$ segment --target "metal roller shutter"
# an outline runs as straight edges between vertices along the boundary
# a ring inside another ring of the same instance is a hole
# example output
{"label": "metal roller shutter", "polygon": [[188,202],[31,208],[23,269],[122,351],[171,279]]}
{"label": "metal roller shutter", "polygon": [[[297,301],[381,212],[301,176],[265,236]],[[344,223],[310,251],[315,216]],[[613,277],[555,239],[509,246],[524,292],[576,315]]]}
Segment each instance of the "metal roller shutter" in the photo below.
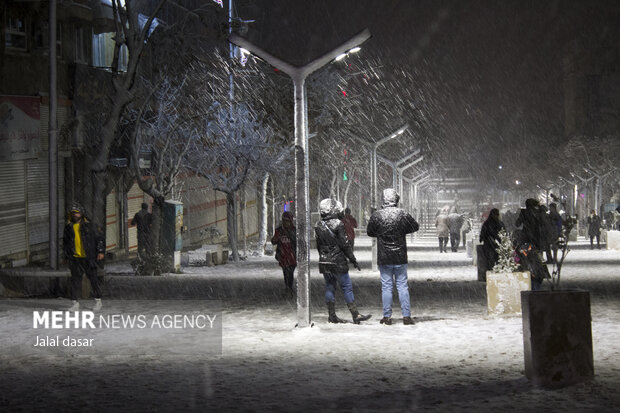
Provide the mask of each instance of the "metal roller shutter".
{"label": "metal roller shutter", "polygon": [[47,243],[49,238],[49,193],[48,189],[49,177],[48,163],[47,159],[27,160],[27,183],[28,205],[28,224],[29,244],[34,245],[42,243]]}
{"label": "metal roller shutter", "polygon": [[0,256],[26,251],[27,247],[26,238],[25,184],[24,173],[24,161],[5,161],[0,163]]}

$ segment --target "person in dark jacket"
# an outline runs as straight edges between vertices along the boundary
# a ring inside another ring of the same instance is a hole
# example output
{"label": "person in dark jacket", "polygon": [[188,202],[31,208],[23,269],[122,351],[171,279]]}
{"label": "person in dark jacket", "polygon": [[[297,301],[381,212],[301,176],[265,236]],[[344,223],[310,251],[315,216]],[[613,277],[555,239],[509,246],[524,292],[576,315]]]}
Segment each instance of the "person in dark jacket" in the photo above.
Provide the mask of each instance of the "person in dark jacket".
{"label": "person in dark jacket", "polygon": [[496,264],[499,258],[497,249],[500,244],[499,232],[503,229],[505,230],[505,226],[501,220],[499,211],[496,207],[490,210],[488,217],[482,226],[479,237],[479,241],[483,243],[484,258],[486,263],[486,270],[491,270]]}
{"label": "person in dark jacket", "polygon": [[342,205],[338,201],[330,199],[323,199],[319,205],[321,217],[315,228],[316,243],[319,254],[319,271],[324,277],[326,288],[325,297],[328,310],[328,323],[345,323],[335,313],[335,296],[336,284],[339,284],[355,324],[370,319],[371,315],[361,315],[356,307],[349,272],[348,262],[352,263],[355,268],[361,270],[346,236],[344,224],[341,220],[343,216]]}
{"label": "person in dark jacket", "polygon": [[461,228],[463,224],[463,217],[459,214],[458,214],[454,208],[448,216],[448,224],[449,232],[451,247],[451,252],[458,252],[458,249],[460,241],[460,236]]}
{"label": "person in dark jacket", "polygon": [[549,240],[551,245],[552,253],[552,262],[557,263],[558,241],[559,238],[562,233],[562,229],[563,221],[561,216],[557,210],[557,204],[553,203],[549,203],[549,210],[548,217],[551,227],[551,231]]}
{"label": "person in dark jacket", "polygon": [[515,224],[516,227],[522,227],[522,239],[527,246],[521,245],[519,250],[527,250],[526,261],[526,265],[530,270],[532,277],[532,290],[539,290],[544,279],[550,277],[549,271],[542,258],[541,248],[544,247],[546,240],[543,236],[544,217],[541,214],[538,200],[530,198],[525,201],[526,208],[521,210]]}
{"label": "person in dark jacket", "polygon": [[150,245],[152,221],[152,214],[148,211],[148,207],[147,203],[141,203],[141,210],[135,214],[133,218],[130,222],[130,226],[137,226],[138,237],[138,255],[143,259],[150,255],[151,249]]}
{"label": "person in dark jacket", "polygon": [[69,219],[64,227],[63,238],[63,253],[65,258],[68,262],[71,274],[70,287],[70,295],[73,303],[69,311],[75,311],[79,310],[78,294],[81,288],[82,277],[85,273],[91,284],[95,301],[94,310],[100,310],[102,305],[101,300],[101,291],[97,276],[97,261],[103,260],[104,256],[105,248],[103,236],[93,223],[84,216],[83,209],[79,204],[75,203],[70,206]]}
{"label": "person in dark jacket", "polygon": [[282,270],[286,287],[291,296],[294,294],[293,284],[294,278],[294,271],[296,267],[296,229],[293,222],[293,214],[287,211],[282,214],[282,222],[280,226],[276,228],[274,235],[271,240],[272,244],[276,245],[276,258]]}
{"label": "person in dark jacket", "polygon": [[398,207],[399,196],[393,188],[383,190],[383,203],[382,208],[372,214],[367,227],[367,236],[377,237],[377,261],[381,277],[383,315],[380,324],[392,325],[392,298],[393,284],[396,283],[404,324],[413,324],[410,307],[410,299],[407,281],[407,265],[408,259],[407,255],[406,234],[415,232],[419,229],[419,225],[409,213]]}
{"label": "person in dark jacket", "polygon": [[345,214],[343,220],[347,237],[352,249],[354,248],[355,230],[358,226],[357,222],[351,214],[350,208],[345,208]]}
{"label": "person in dark jacket", "polygon": [[592,209],[587,219],[588,229],[588,233],[590,240],[590,245],[593,250],[593,241],[596,236],[597,243],[597,248],[600,249],[601,220],[599,216],[594,212],[596,211]]}

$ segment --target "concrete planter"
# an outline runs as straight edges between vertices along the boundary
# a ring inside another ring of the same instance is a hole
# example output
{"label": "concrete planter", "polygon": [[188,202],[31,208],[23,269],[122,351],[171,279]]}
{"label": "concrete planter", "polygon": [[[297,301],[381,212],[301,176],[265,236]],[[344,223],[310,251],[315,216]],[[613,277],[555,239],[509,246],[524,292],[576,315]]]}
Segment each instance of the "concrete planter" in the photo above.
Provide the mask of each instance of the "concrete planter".
{"label": "concrete planter", "polygon": [[611,231],[607,231],[607,236],[606,243],[607,249],[609,249],[620,250],[620,231],[614,230],[609,230]]}
{"label": "concrete planter", "polygon": [[518,272],[498,273],[487,271],[486,276],[486,284],[488,311],[488,315],[516,315],[521,314],[521,291],[531,290],[531,279],[530,272]]}
{"label": "concrete planter", "polygon": [[580,290],[558,290],[554,291],[521,291],[524,349],[525,375],[530,381],[539,386],[557,388],[588,380],[594,377],[592,343],[590,301],[589,292]]}

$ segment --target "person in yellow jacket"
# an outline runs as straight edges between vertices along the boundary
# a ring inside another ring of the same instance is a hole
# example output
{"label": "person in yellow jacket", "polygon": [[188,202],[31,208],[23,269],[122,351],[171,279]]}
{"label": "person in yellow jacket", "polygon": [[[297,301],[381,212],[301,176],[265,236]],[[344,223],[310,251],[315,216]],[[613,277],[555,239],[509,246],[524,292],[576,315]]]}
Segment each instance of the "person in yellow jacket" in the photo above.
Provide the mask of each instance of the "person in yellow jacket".
{"label": "person in yellow jacket", "polygon": [[83,275],[86,274],[91,284],[93,293],[95,299],[94,310],[100,310],[102,305],[101,300],[101,289],[97,277],[97,262],[103,260],[104,256],[105,248],[103,236],[93,223],[84,216],[83,209],[79,204],[75,203],[71,205],[69,212],[69,218],[64,228],[63,239],[63,250],[65,259],[68,261],[71,274],[70,287],[70,294],[73,304],[69,311],[79,311],[78,293],[80,289]]}

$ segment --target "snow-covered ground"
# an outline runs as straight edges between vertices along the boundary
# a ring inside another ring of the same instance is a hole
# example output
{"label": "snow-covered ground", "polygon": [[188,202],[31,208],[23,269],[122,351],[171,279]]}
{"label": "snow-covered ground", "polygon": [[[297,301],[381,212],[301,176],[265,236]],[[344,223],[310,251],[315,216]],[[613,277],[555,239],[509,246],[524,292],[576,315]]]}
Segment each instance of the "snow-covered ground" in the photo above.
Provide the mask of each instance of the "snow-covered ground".
{"label": "snow-covered ground", "polygon": [[[359,242],[362,271],[351,271],[358,308],[374,317],[363,324],[328,325],[323,296],[323,282],[313,262],[311,286],[313,328],[296,329],[296,302],[285,294],[281,271],[273,257],[249,258],[241,263],[212,267],[187,267],[183,273],[158,277],[112,277],[106,282],[103,314],[120,312],[132,304],[117,299],[149,299],[140,303],[145,314],[161,311],[163,298],[200,300],[215,299],[222,303],[222,354],[201,354],[200,350],[179,356],[168,350],[180,344],[164,334],[152,340],[136,342],[134,348],[120,347],[116,354],[61,355],[34,349],[16,349],[32,340],[32,309],[61,310],[70,304],[64,299],[24,299],[0,300],[0,365],[0,410],[5,411],[267,411],[383,411],[390,412],[413,411],[618,411],[620,392],[620,251],[574,249],[567,257],[562,277],[565,288],[583,288],[591,291],[595,380],[554,391],[532,387],[523,374],[522,318],[518,317],[489,317],[486,313],[485,285],[476,281],[476,270],[464,252],[441,254],[434,250],[435,240],[416,240],[411,248],[409,273],[413,315],[417,322],[412,327],[401,324],[397,298],[394,307],[395,325],[380,325],[381,310],[379,274],[370,270],[370,255],[364,239]],[[117,341],[131,341],[133,330],[115,330]],[[336,295],[339,316],[350,318],[341,295]],[[187,301],[185,312],[193,312],[193,301]]]}

